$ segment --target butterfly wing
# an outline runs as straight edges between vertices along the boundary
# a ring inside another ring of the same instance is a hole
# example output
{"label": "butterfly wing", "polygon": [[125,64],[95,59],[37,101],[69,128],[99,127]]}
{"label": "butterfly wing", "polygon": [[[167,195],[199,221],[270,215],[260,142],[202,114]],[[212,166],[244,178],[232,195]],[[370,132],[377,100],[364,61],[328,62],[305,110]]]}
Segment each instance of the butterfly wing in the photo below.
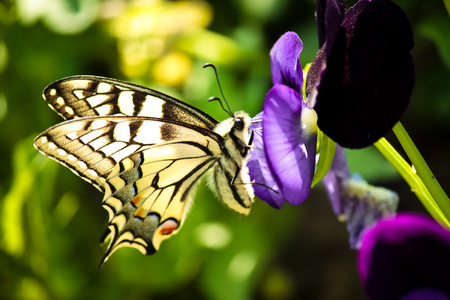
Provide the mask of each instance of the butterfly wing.
{"label": "butterfly wing", "polygon": [[106,180],[103,206],[109,213],[109,233],[104,240],[111,240],[103,262],[117,249],[124,246],[133,247],[148,255],[158,250],[161,242],[177,232],[181,226],[190,202],[190,191],[203,174],[214,166],[219,158],[221,151],[217,141],[207,136],[199,136],[199,137],[158,144],[124,159],[114,168]]}
{"label": "butterfly wing", "polygon": [[214,132],[186,124],[181,124],[148,117],[129,117],[112,116],[108,117],[93,117],[70,120],[57,125],[44,132],[35,139],[35,147],[44,154],[66,166],[84,179],[106,193],[102,204],[109,214],[109,233],[105,238],[111,240],[103,262],[117,249],[123,246],[135,247],[145,254],[151,254],[157,250],[161,242],[169,237],[179,229],[190,201],[190,191],[202,175],[214,166],[221,155],[220,143],[221,137]]}
{"label": "butterfly wing", "polygon": [[161,242],[179,230],[190,202],[189,194],[195,184],[204,173],[213,168],[212,185],[226,205],[242,214],[248,214],[253,198],[246,162],[249,118],[245,113],[245,126],[235,126],[235,119],[243,116],[237,116],[219,124],[216,120],[196,108],[162,93],[133,84],[107,78],[92,76],[75,76],[62,79],[51,84],[44,90],[44,97],[50,106],[67,121],[50,128],[35,139],[35,147],[44,154],[64,165],[105,193],[103,205],[109,214],[109,224],[105,240],[110,240],[103,262],[117,249],[123,246],[135,247],[145,254],[153,254],[159,247]]}
{"label": "butterfly wing", "polygon": [[111,116],[107,117],[93,117],[70,120],[59,124],[47,130],[36,138],[34,144],[37,149],[45,155],[59,162],[67,167],[80,177],[91,183],[100,190],[104,192],[104,184],[107,177],[117,163],[132,154],[156,144],[178,139],[195,138],[202,136],[209,137],[216,141],[220,140],[220,136],[208,130],[186,124],[182,124],[149,117],[130,117]]}
{"label": "butterfly wing", "polygon": [[84,117],[99,116],[121,115],[126,116],[142,116],[159,118],[165,120],[172,120],[212,130],[218,123],[215,119],[194,107],[165,94],[148,88],[114,79],[96,76],[87,76],[83,75],[64,78],[54,82],[44,89],[43,96],[51,108],[67,120]]}

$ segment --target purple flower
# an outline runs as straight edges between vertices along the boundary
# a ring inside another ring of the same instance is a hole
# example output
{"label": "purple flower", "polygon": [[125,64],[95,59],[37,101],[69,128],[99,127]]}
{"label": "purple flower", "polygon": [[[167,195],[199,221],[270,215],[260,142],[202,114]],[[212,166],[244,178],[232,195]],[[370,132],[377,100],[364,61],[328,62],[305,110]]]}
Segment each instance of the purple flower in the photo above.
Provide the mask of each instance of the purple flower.
{"label": "purple flower", "polygon": [[337,146],[335,156],[330,170],[323,179],[323,183],[330,200],[334,212],[340,221],[345,222],[349,233],[349,243],[351,248],[356,249],[360,248],[361,235],[364,230],[372,225],[378,220],[384,217],[395,215],[398,204],[399,198],[397,194],[387,189],[370,185],[359,176],[350,174],[347,163],[343,147]]}
{"label": "purple flower", "polygon": [[414,44],[411,25],[404,11],[390,0],[360,0],[344,14],[345,0],[317,0],[317,21],[321,48],[313,62],[307,75],[306,84],[307,102],[309,107],[314,108],[318,116],[318,127],[327,135],[343,147],[360,148],[370,145],[386,134],[399,119],[408,106],[414,83],[414,67],[410,52]]}
{"label": "purple flower", "polygon": [[[275,44],[270,52],[272,73],[274,85],[266,95],[263,107],[263,112],[254,118],[254,122],[263,120],[259,123],[253,123],[250,129],[254,132],[254,148],[251,153],[251,157],[248,164],[251,178],[256,182],[265,186],[255,185],[255,194],[261,199],[276,208],[281,208],[286,200],[293,205],[299,205],[308,197],[314,171],[317,134],[316,122],[317,118],[315,112],[309,108],[303,100],[302,93],[303,78],[302,69],[298,59],[303,47],[300,38],[294,32],[286,32]],[[279,193],[275,193],[266,187],[270,187]]]}
{"label": "purple flower", "polygon": [[362,241],[362,245],[357,258],[359,275],[365,291],[369,299],[392,299],[413,300],[424,299],[439,300],[450,299],[450,231],[446,230],[430,217],[411,213],[402,213],[393,218],[382,220],[364,234]]}

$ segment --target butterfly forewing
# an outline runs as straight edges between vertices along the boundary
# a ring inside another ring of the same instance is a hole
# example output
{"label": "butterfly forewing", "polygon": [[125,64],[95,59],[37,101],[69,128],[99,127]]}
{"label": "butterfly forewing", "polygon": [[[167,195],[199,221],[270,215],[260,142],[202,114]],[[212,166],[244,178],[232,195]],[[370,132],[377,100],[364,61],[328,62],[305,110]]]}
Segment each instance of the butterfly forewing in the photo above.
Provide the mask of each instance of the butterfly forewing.
{"label": "butterfly forewing", "polygon": [[92,184],[102,191],[105,179],[118,162],[132,154],[155,144],[169,140],[209,135],[219,140],[220,136],[193,126],[179,124],[148,117],[129,117],[112,116],[108,117],[98,117],[84,118],[67,121],[57,125],[44,132],[35,139],[35,147],[44,154],[61,163]]}
{"label": "butterfly forewing", "polygon": [[137,85],[109,78],[94,76],[75,76],[62,79],[55,82],[46,87],[43,93],[44,98],[52,108],[66,120],[83,117],[96,116],[122,115],[127,116],[141,116],[152,117],[176,121],[208,129],[213,129],[218,123],[215,119],[194,107],[165,94],[154,90]]}

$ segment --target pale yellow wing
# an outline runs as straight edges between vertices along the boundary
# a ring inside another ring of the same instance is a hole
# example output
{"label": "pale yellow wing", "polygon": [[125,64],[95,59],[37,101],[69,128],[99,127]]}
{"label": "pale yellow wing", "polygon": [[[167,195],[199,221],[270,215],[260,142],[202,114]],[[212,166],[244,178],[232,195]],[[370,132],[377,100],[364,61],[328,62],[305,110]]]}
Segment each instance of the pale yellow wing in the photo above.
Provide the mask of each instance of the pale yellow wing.
{"label": "pale yellow wing", "polygon": [[190,192],[202,175],[216,164],[221,154],[219,144],[212,138],[205,136],[184,140],[180,140],[158,144],[122,160],[112,171],[106,180],[103,205],[109,214],[108,234],[104,240],[111,240],[102,263],[117,249],[124,246],[136,248],[144,254],[152,254],[159,249],[161,242],[177,232],[181,226],[191,201]]}
{"label": "pale yellow wing", "polygon": [[116,164],[125,158],[137,152],[156,144],[168,141],[201,137],[211,138],[216,143],[221,137],[208,130],[185,124],[147,117],[127,117],[115,116],[101,117],[95,117],[75,119],[58,124],[39,135],[34,142],[35,147],[42,153],[66,166],[79,176],[92,184],[103,192],[105,180]]}

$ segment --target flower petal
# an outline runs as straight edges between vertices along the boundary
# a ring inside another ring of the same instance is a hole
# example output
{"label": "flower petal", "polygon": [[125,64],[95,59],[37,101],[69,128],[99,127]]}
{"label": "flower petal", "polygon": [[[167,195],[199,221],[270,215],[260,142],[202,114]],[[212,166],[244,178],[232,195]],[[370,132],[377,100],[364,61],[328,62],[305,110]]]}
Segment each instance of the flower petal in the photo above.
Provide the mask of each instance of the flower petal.
{"label": "flower petal", "polygon": [[301,94],[303,82],[303,72],[299,61],[299,57],[303,47],[302,41],[295,32],[288,32],[279,38],[272,48],[270,53],[271,59],[271,64],[272,76],[274,84],[285,84]]}
{"label": "flower petal", "polygon": [[366,232],[362,241],[362,246],[358,253],[358,271],[365,290],[370,299],[400,299],[404,296],[421,289],[433,289],[450,297],[450,276],[448,271],[450,267],[450,231],[446,230],[430,217],[411,213],[403,213],[394,218],[380,221],[377,225]]}
{"label": "flower petal", "polygon": [[[264,102],[263,135],[264,148],[269,166],[279,187],[284,197],[290,204],[297,205],[301,203],[308,197],[314,171],[317,133],[317,129],[315,126],[315,112],[307,107],[300,94],[287,86],[283,85],[275,85],[268,93]],[[308,125],[314,122],[314,126]],[[307,119],[314,119],[313,121]]]}
{"label": "flower petal", "polygon": [[341,146],[337,145],[332,165],[330,169],[326,175],[322,180],[322,182],[328,195],[331,205],[335,214],[339,218],[343,218],[345,215],[343,204],[341,197],[342,182],[350,178],[350,174],[347,163],[344,149]]}
{"label": "flower petal", "polygon": [[252,121],[262,121],[260,122],[253,122],[250,127],[250,131],[253,132],[253,147],[250,151],[250,157],[247,163],[251,179],[256,183],[253,187],[257,197],[266,202],[271,206],[275,208],[280,209],[286,201],[281,193],[279,188],[269,168],[264,149],[262,134],[262,123],[263,113],[261,112],[252,119]]}
{"label": "flower petal", "polygon": [[425,300],[423,299],[430,300],[447,300],[449,299],[449,295],[442,291],[438,289],[431,289],[426,287],[420,289],[414,290],[401,298],[401,300]]}
{"label": "flower petal", "polygon": [[341,24],[344,17],[345,5],[345,0],[324,0],[320,1],[316,1],[316,20],[318,32],[319,44],[319,48],[322,47],[326,40],[329,44],[333,44],[334,37]]}
{"label": "flower petal", "polygon": [[315,109],[318,115],[318,127],[332,139],[344,147],[353,148],[361,148],[370,145],[387,133],[399,119],[408,106],[414,84],[414,66],[410,52],[414,44],[411,25],[406,15],[402,9],[390,0],[360,0],[357,4],[347,11],[343,22],[335,37],[333,45],[326,45],[331,48],[329,54],[319,55],[308,73],[308,104]]}

